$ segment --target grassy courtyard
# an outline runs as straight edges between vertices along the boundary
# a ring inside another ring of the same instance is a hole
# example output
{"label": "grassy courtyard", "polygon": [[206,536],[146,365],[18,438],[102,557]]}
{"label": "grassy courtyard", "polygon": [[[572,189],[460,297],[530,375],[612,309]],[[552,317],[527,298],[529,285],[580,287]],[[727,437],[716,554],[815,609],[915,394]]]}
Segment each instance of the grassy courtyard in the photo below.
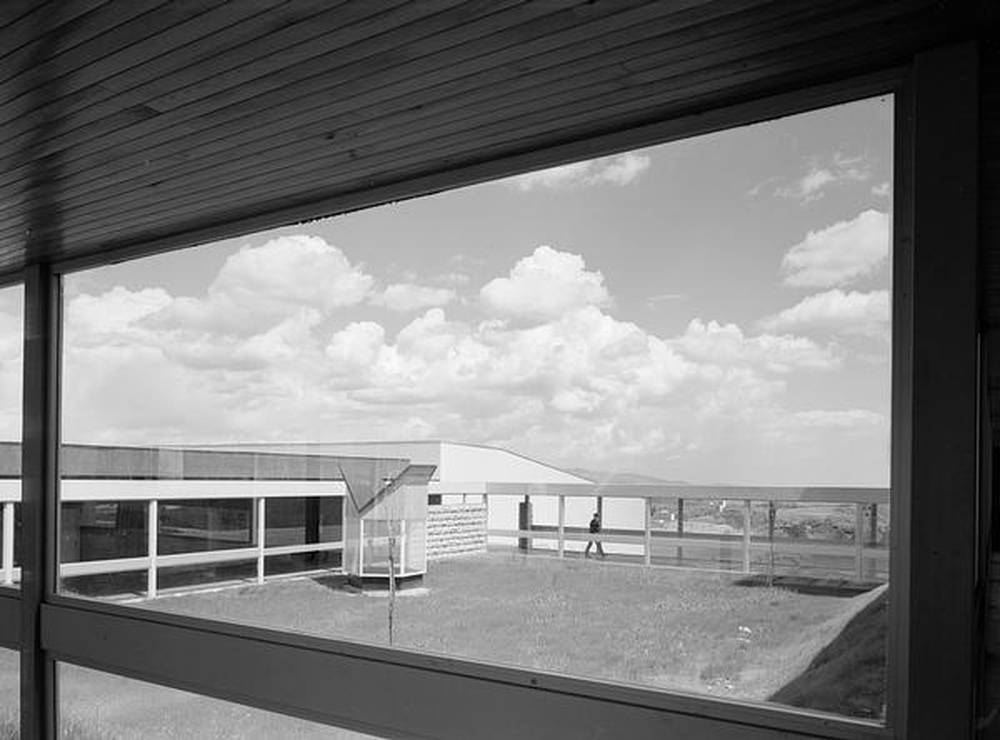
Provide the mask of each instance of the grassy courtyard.
{"label": "grassy courtyard", "polygon": [[[399,647],[580,676],[750,700],[766,700],[804,671],[823,649],[874,597],[870,594],[848,598],[830,595],[807,595],[784,589],[740,585],[736,576],[667,569],[652,569],[595,561],[567,561],[510,554],[490,554],[433,563],[420,589],[403,593],[396,599],[394,644]],[[384,596],[349,592],[332,578],[305,578],[159,598],[139,605],[153,609],[386,645],[388,601]],[[207,737],[299,737],[358,737],[305,724],[290,733],[280,719],[201,698],[189,697],[107,676],[89,674],[86,681],[65,681],[66,711],[77,737],[118,738],[95,730],[105,724],[133,737],[165,737],[175,721],[214,729]],[[0,693],[12,690],[16,679],[0,658]]]}

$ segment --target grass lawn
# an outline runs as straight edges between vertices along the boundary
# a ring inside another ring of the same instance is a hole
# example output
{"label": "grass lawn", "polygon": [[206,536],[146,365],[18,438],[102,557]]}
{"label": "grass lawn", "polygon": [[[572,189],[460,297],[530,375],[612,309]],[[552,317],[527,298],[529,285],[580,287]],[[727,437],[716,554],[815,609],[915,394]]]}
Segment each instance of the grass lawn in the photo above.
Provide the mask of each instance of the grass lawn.
{"label": "grass lawn", "polygon": [[[743,699],[766,700],[804,671],[816,657],[874,597],[873,593],[851,598],[802,594],[783,589],[737,585],[738,576],[587,561],[494,553],[432,563],[421,590],[396,599],[395,646],[560,673]],[[76,737],[360,737],[304,724],[294,732],[264,713],[142,685],[123,679],[89,673],[86,681],[65,682],[66,714],[84,729],[107,724],[123,734],[80,734]],[[383,596],[351,593],[335,586],[331,579],[307,578],[166,597],[140,604],[146,608],[386,645],[388,600]],[[7,681],[0,656],[0,693]]]}
{"label": "grass lawn", "polygon": [[[797,675],[870,598],[803,595],[788,590],[736,585],[737,576],[671,569],[652,569],[588,560],[565,560],[500,553],[432,563],[423,584],[427,591],[397,598],[394,644],[399,647],[561,673],[762,701]],[[346,592],[321,579],[301,579],[142,602],[153,609],[387,645],[387,598]]]}

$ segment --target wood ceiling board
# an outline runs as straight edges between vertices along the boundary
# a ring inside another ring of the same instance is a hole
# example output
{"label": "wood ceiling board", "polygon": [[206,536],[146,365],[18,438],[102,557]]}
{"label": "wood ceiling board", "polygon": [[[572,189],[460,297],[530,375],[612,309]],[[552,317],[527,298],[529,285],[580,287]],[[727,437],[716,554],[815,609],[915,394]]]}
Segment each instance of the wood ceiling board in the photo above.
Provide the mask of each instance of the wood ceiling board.
{"label": "wood ceiling board", "polygon": [[[80,129],[80,139],[67,155],[67,166],[82,156],[94,156],[87,164],[97,164],[120,160],[123,154],[134,150],[144,160],[157,143],[171,142],[187,145],[190,141],[187,136],[178,137],[178,130],[170,125],[172,121],[182,122],[189,118],[198,126],[194,133],[208,127],[208,122],[227,121],[236,116],[255,117],[273,115],[269,113],[282,105],[287,106],[284,110],[293,115],[297,109],[332,88],[338,89],[344,77],[355,80],[358,87],[364,88],[366,78],[373,84],[382,78],[376,77],[378,70],[387,70],[390,78],[407,73],[412,67],[420,65],[420,61],[406,63],[400,72],[399,59],[389,55],[380,61],[369,58],[382,51],[392,51],[409,38],[411,45],[421,28],[411,28],[381,41],[377,48],[360,46],[349,55],[340,49],[335,56],[324,57],[322,67],[326,72],[302,80],[294,85],[281,85],[270,94],[255,96],[246,94],[244,100],[220,108],[216,101],[200,101],[189,108],[160,116],[140,127],[132,126],[124,127],[119,134],[91,127]],[[447,49],[451,39],[467,33],[463,28],[444,29],[434,41],[441,51]],[[539,24],[533,13],[521,11],[518,15]],[[532,7],[543,9],[558,7],[555,3],[540,3]],[[346,57],[350,60],[348,65],[336,68],[336,75],[332,71],[338,62],[343,63]],[[574,16],[562,13],[563,20],[569,24]],[[562,4],[575,4],[583,0],[566,0]],[[439,30],[432,27],[422,30],[427,34]],[[489,7],[501,5],[494,0]],[[455,58],[445,56],[453,65]]]}
{"label": "wood ceiling board", "polygon": [[[164,128],[160,132],[136,141],[137,153],[130,157],[121,155],[122,146],[114,150],[103,148],[86,159],[90,167],[103,166],[109,168],[115,165],[133,168],[137,166],[145,167],[148,160],[164,153],[168,158],[178,157],[195,143],[198,132],[187,132],[181,137],[176,129]],[[349,88],[357,93],[368,90],[384,78],[390,81],[401,74],[397,67],[389,66],[388,73],[380,76],[371,71],[371,64],[366,60],[360,60],[351,66],[353,75],[351,83],[336,84],[339,78],[318,80],[328,85],[332,83],[336,85],[330,94],[336,104],[339,99]],[[247,104],[229,108],[227,112],[231,114],[238,109],[244,116],[242,128],[274,115],[279,107],[293,123],[298,106],[316,101],[316,90],[309,90],[309,95],[294,98],[283,106],[269,107],[251,100],[254,105]],[[471,33],[475,23],[470,24],[437,41],[443,48],[435,58],[437,69],[457,67],[451,62],[447,44]],[[505,34],[493,34],[502,37],[486,43],[481,40],[468,45],[471,50],[478,48],[492,49],[492,42],[510,49],[522,32],[521,27],[513,27]],[[0,190],[0,197],[8,197],[21,187],[18,175],[23,179],[30,176],[32,170],[28,165],[7,174],[8,185]],[[533,33],[540,33],[546,30],[546,24],[522,9],[518,14],[524,21],[524,27],[534,29]],[[417,62],[405,65],[405,80],[420,80],[419,72],[429,66]],[[531,9],[548,10],[557,7],[554,3],[541,3],[527,7]],[[73,163],[60,161],[60,174],[73,171]],[[108,143],[113,137],[105,136],[95,144],[99,147]],[[297,91],[287,88],[283,92],[282,97],[297,95]],[[163,137],[169,137],[162,147],[156,148],[156,142]],[[591,33],[600,34],[600,27],[595,27]],[[85,150],[87,145],[76,147],[75,151]],[[107,163],[107,158],[115,156],[113,163]],[[489,63],[498,63],[500,59],[492,58]],[[494,0],[490,7],[496,7],[500,4]],[[203,118],[199,122],[204,124],[209,119]],[[432,78],[423,84],[433,84]],[[482,30],[486,32],[490,26],[484,26]],[[103,168],[99,174],[109,171]],[[637,22],[644,19],[632,18]],[[95,135],[92,130],[88,136]],[[483,21],[492,21],[484,17]],[[229,132],[223,132],[223,137]]]}
{"label": "wood ceiling board", "polygon": [[[401,165],[414,159],[427,160],[427,136],[440,143],[437,151],[470,151],[509,138],[511,129],[516,128],[522,133],[534,120],[551,121],[551,128],[560,128],[562,119],[582,105],[585,114],[597,104],[606,109],[619,101],[653,101],[664,94],[664,81],[681,81],[686,85],[690,77],[680,64],[658,66],[659,79],[644,81],[634,88],[623,89],[617,82],[583,88],[569,86],[560,94],[546,90],[548,108],[542,110],[534,98],[520,105],[496,110],[487,105],[473,115],[449,121],[434,121],[420,129],[407,130],[407,125],[382,137],[396,146],[386,152],[366,144],[362,137],[353,142],[349,151],[318,155],[314,147],[297,158],[278,157],[252,163],[247,169],[213,173],[201,183],[200,190],[184,179],[182,187],[149,188],[149,193],[139,190],[125,197],[124,203],[141,207],[141,201],[154,202],[156,208],[169,210],[196,206],[207,198],[236,196],[258,187],[257,182],[268,182],[280,193],[293,186],[334,186],[338,183],[349,183],[353,176],[365,177],[382,165]],[[788,49],[796,50],[788,70],[798,66],[799,52],[813,45],[799,34],[798,43],[755,55],[736,54],[732,60],[718,62],[727,55],[721,51],[712,59],[699,59],[697,68],[709,82],[730,79],[734,72],[749,73],[764,67],[771,73],[775,64],[789,57]],[[106,228],[116,226],[117,203],[108,203],[100,211],[67,209],[67,214],[74,225],[84,228],[88,222]],[[853,31],[847,28],[832,38],[835,46]],[[891,36],[881,35],[876,43],[893,43]],[[705,61],[717,62],[707,70],[700,70]],[[819,33],[823,32],[821,23],[811,25]]]}
{"label": "wood ceiling board", "polygon": [[[46,153],[72,147],[67,154],[67,164],[89,156],[88,164],[107,162],[115,153],[113,147],[133,138],[128,134],[134,131],[122,123],[122,134],[114,137],[115,121],[98,121],[102,126],[83,125],[62,134],[58,138],[44,143],[40,150]],[[152,143],[169,136],[173,136],[172,142],[178,138],[176,129],[162,128],[159,139],[155,138],[157,132],[149,126],[139,132],[144,135],[132,148],[142,148],[143,157],[152,156],[151,151],[147,156],[146,151],[151,149]],[[266,114],[273,104],[272,100],[254,100],[241,106],[227,108],[231,112],[242,111],[246,116]],[[209,127],[209,122],[205,114],[211,109],[207,104],[204,109],[194,110],[191,116],[197,127],[191,130],[196,132]],[[289,98],[296,93],[286,87],[286,93],[278,98]],[[358,65],[363,71],[365,62],[363,53]],[[0,151],[10,153],[10,149],[0,144]],[[184,73],[188,78],[193,74],[189,69]],[[502,3],[494,2],[492,6],[503,7]],[[305,93],[315,93],[312,89]],[[93,142],[86,147],[85,142]],[[513,0],[507,0],[506,5]]]}
{"label": "wood ceiling board", "polygon": [[[148,176],[142,176],[143,181],[148,182],[157,182],[163,179],[165,179],[166,175],[160,175],[152,170]],[[264,159],[266,155],[263,149],[257,148],[252,148],[251,152],[256,160]],[[91,184],[90,188],[85,188],[82,192],[86,192],[89,190],[93,191],[95,187],[100,186],[103,190],[106,180],[100,180],[97,185]],[[238,153],[234,151],[232,157],[226,154],[225,150],[217,150],[222,153],[220,155],[228,161],[235,158]],[[476,85],[480,92],[491,89],[493,85],[480,85],[474,82],[473,84]],[[516,81],[516,84],[526,88],[530,82],[530,80],[522,81]],[[204,160],[206,152],[198,152],[191,156],[198,156],[200,160]],[[305,146],[311,152],[315,145],[307,142],[299,146]],[[273,137],[269,141],[273,140],[274,131],[266,130],[267,127],[265,127],[266,132],[265,136]],[[198,168],[198,164],[188,164],[186,167],[188,170]],[[370,99],[367,99],[363,101],[367,110],[370,108]],[[78,184],[74,183],[70,189],[74,192],[80,192],[77,190]],[[290,135],[293,139],[298,137],[298,132],[292,132]],[[170,169],[171,171],[175,171],[179,168],[185,167],[183,164]],[[71,197],[67,202],[67,205],[78,200]],[[433,127],[439,124],[436,122],[432,122],[431,126]],[[581,80],[581,82],[592,82],[592,80]],[[541,96],[548,94],[544,91],[542,91]],[[116,189],[112,186],[109,190],[113,191]],[[618,60],[611,60],[617,64]],[[504,103],[509,105],[508,101],[505,100]],[[404,116],[409,114],[405,111],[404,111]],[[129,186],[122,186],[128,190]],[[571,86],[576,83],[570,82]],[[583,66],[586,66],[586,59],[585,61]],[[423,107],[426,108],[430,106],[426,105]],[[666,41],[665,39],[664,45],[666,45]],[[593,91],[597,93],[601,91]],[[92,196],[89,200],[93,200]],[[272,146],[268,151],[273,148]]]}
{"label": "wood ceiling board", "polygon": [[[3,24],[2,28],[5,29],[16,24],[24,17],[38,10],[44,3],[39,0],[7,0],[0,4],[0,24]],[[0,47],[8,49],[6,53],[13,50],[8,47]],[[106,0],[96,0],[96,2],[103,2]],[[4,54],[0,54],[1,59]]]}
{"label": "wood ceiling board", "polygon": [[[311,183],[304,191],[281,191],[272,183],[265,183],[261,188],[274,187],[265,194],[253,192],[248,194],[246,198],[237,198],[232,194],[211,193],[197,201],[208,209],[234,203],[252,210],[257,194],[261,197],[274,197],[285,203],[324,199],[339,194],[342,190],[332,192],[327,189],[329,178],[324,172],[313,187]],[[205,215],[205,211],[192,214],[192,209],[185,206],[177,210],[171,209],[166,212],[161,208],[150,214],[140,223],[134,220],[124,226],[114,226],[106,222],[98,225],[89,233],[73,234],[72,241],[93,239],[98,240],[112,240],[124,230],[132,229],[142,231],[182,215],[193,219]],[[401,175],[406,177],[419,175],[434,166],[443,169],[462,165],[461,152],[456,154],[452,143],[445,141],[439,153],[440,157],[428,160],[427,157],[392,158]],[[554,130],[565,131],[566,125],[573,121],[559,120],[557,126],[545,126],[538,138],[538,145],[550,144]],[[360,188],[383,183],[386,174],[382,173],[382,181],[378,178],[361,182],[354,178],[348,183],[348,187]],[[592,113],[583,112],[578,116],[584,129],[581,134],[590,131],[593,117]],[[472,142],[471,152],[482,154],[481,143]],[[484,155],[491,156],[506,153],[487,149]],[[300,174],[292,178],[296,185],[300,185],[304,177]],[[409,158],[417,163],[411,168],[402,167]],[[716,100],[716,94],[709,93],[705,95],[708,102]],[[153,238],[156,233],[146,230],[148,237]],[[794,74],[791,79],[798,79],[800,75]],[[510,137],[499,137],[506,142]]]}
{"label": "wood ceiling board", "polygon": [[[18,112],[30,109],[23,106],[37,100],[58,99],[82,83],[77,81],[94,70],[101,70],[107,61],[134,45],[154,38],[187,19],[176,7],[161,0],[138,0],[133,3],[108,5],[56,30],[43,34],[36,43],[0,63],[4,68],[17,70],[17,74],[0,84],[0,121],[16,119]],[[91,21],[87,30],[97,30],[96,34],[76,44],[73,31]],[[226,0],[201,0],[220,6]],[[67,41],[60,45],[60,38],[65,36]]]}
{"label": "wood ceiling board", "polygon": [[[284,22],[280,6],[252,15],[236,12],[233,5],[224,5],[177,25],[155,37],[155,43],[145,43],[121,50],[104,58],[62,82],[59,95],[53,98],[38,96],[6,102],[0,109],[0,120],[11,133],[0,149],[0,156],[16,150],[38,125],[56,118],[60,120],[58,131],[62,133],[83,124],[89,124],[134,105],[147,106],[148,95],[141,83],[164,78],[171,69],[187,69],[198,62],[210,63],[221,44],[247,43],[277,28]],[[288,5],[288,0],[268,0],[239,8]],[[39,148],[38,153],[54,153],[55,148]],[[76,112],[76,116],[70,121],[70,114]]]}
{"label": "wood ceiling board", "polygon": [[[31,63],[42,53],[57,53],[107,30],[110,17],[107,5],[108,0],[67,0],[63,2],[31,2],[31,11],[0,27],[0,84],[31,69]],[[1,3],[0,8],[8,8],[7,3]],[[140,6],[136,12],[144,10]]]}
{"label": "wood ceiling board", "polygon": [[[536,100],[567,89],[591,89],[604,78],[615,79],[622,77],[620,66],[670,45],[675,51],[675,61],[682,57],[682,49],[688,49],[687,56],[704,57],[702,48],[689,43],[704,36],[702,27],[685,27],[677,20],[682,29],[638,43],[627,42],[663,32],[668,27],[647,21],[614,34],[608,34],[537,56],[538,60],[520,60],[512,67],[542,70],[511,77],[514,70],[503,56],[491,55],[483,62],[477,59],[451,71],[457,75],[483,67],[482,73],[460,76],[453,82],[447,80],[420,92],[419,111],[407,97],[414,77],[399,84],[401,95],[385,99],[394,89],[382,88],[346,99],[333,119],[323,105],[295,118],[298,128],[289,129],[285,118],[263,125],[251,125],[241,120],[219,128],[222,134],[202,145],[188,145],[186,161],[176,164],[162,160],[134,174],[127,170],[109,175],[109,169],[91,168],[80,177],[64,176],[65,207],[121,197],[134,199],[142,197],[140,187],[154,183],[176,181],[191,187],[218,177],[224,168],[225,175],[267,160],[278,162],[297,155],[313,156],[318,145],[326,152],[347,147],[355,140],[360,144],[376,143],[373,135],[381,131],[380,139],[399,136],[398,125],[435,128],[460,112],[463,121],[473,113],[495,109],[499,99],[506,108],[525,100]],[[741,13],[729,19],[735,28],[746,29],[748,20]],[[364,91],[363,81],[350,87]],[[772,21],[767,28],[774,33],[777,27]],[[9,191],[0,190],[0,198]]]}
{"label": "wood ceiling board", "polygon": [[[98,127],[85,127],[78,130],[84,141],[65,155],[73,159],[90,153],[92,163],[99,164],[120,160],[130,152],[136,152],[137,161],[130,166],[141,165],[153,154],[149,149],[163,139],[172,142],[168,150],[168,156],[183,158],[183,153],[190,142],[190,137],[211,124],[208,113],[214,106],[209,103],[197,103],[195,111],[165,113],[152,121],[133,122],[131,126],[122,126],[118,136]],[[227,109],[227,114],[240,114],[251,117],[266,115],[273,98],[296,100],[299,96],[297,86],[284,86],[266,99],[252,98]],[[8,174],[8,182],[16,185],[19,178],[30,177],[31,167],[24,167]],[[358,74],[363,77],[367,64],[363,54],[378,52],[362,45],[361,50],[362,57],[355,66]],[[173,127],[166,126],[164,119],[177,117],[178,121]],[[403,38],[386,41],[390,49]],[[327,84],[333,84],[339,78],[328,75]],[[60,163],[61,168],[68,168],[69,164],[63,159]],[[459,35],[463,31],[457,28],[452,32]],[[495,7],[500,4],[494,1],[489,7]],[[61,146],[66,143],[60,140],[57,144]]]}
{"label": "wood ceiling board", "polygon": [[[549,119],[539,120],[543,116],[521,117],[520,134],[516,137],[506,130],[490,136],[481,131],[474,131],[456,141],[457,137],[441,137],[438,150],[407,154],[407,146],[382,157],[389,165],[380,177],[414,177],[424,172],[456,168],[478,155],[487,159],[512,153],[511,146],[515,144],[540,147],[552,145],[554,136],[569,132],[579,138],[593,133],[594,122],[606,115],[611,117],[606,126],[613,128],[620,125],[622,111],[629,113],[659,103],[657,96],[640,94],[638,98],[616,105],[582,108],[571,116],[549,112]],[[328,199],[348,190],[386,184],[390,180],[371,177],[362,181],[357,178],[349,178],[340,189],[329,184],[335,177],[325,170],[335,171],[331,165],[292,173],[280,182],[270,181],[229,192],[214,191],[191,200],[208,208],[234,206],[245,215],[258,197],[270,197],[290,204],[299,201]],[[104,238],[110,241],[119,234],[135,229],[153,235],[157,228],[181,215],[191,213],[191,203],[174,203],[162,208],[147,210],[141,221],[134,218],[128,222],[102,223],[76,233],[70,229],[73,239],[86,243]],[[800,64],[790,62],[785,78],[790,84],[816,73],[816,68],[802,68]],[[691,85],[683,85],[684,95],[668,97],[677,108],[667,113],[681,113],[694,91]],[[762,77],[754,70],[744,70],[739,76],[739,83],[768,85],[771,77]],[[698,95],[709,101],[718,101],[718,89],[702,83]],[[818,69],[825,69],[823,57],[814,55]],[[274,188],[264,196],[258,189]]]}
{"label": "wood ceiling board", "polygon": [[[132,117],[121,114],[121,105],[99,106],[95,112],[101,116],[95,118],[85,113],[78,122],[69,113],[56,134],[36,144],[38,155],[51,154],[88,140],[108,137],[118,129],[129,130],[136,123]],[[159,74],[170,80],[172,85],[200,85],[202,77],[211,77],[219,72],[211,58],[202,58],[200,67],[181,56],[179,69],[170,67],[160,70]],[[334,44],[353,28],[344,18],[338,34],[332,37],[326,36],[321,48],[309,47],[320,53],[330,51],[330,45]],[[138,96],[143,105],[153,114],[159,112],[150,103],[141,86],[138,91],[130,89],[126,92],[131,96]],[[307,45],[293,35],[290,28],[281,34],[287,43],[297,48]],[[275,53],[267,56],[276,60],[280,59],[286,64],[292,64],[297,57],[289,52],[284,55]],[[14,150],[12,146],[1,145],[0,152],[6,157]],[[307,18],[305,26],[314,36],[318,34]],[[352,7],[372,9],[380,6],[365,4],[358,4]],[[61,98],[56,98],[53,102],[57,112]],[[171,120],[175,123],[182,121],[183,117],[178,116]],[[91,94],[85,87],[79,94],[86,95]],[[244,94],[249,97],[254,93],[248,89]],[[0,158],[0,167],[7,160]],[[336,17],[338,13],[332,12],[329,17]],[[198,110],[193,118],[204,111]],[[401,4],[405,4],[405,0],[396,0]],[[0,107],[0,119],[4,114]],[[163,63],[154,59],[155,64]],[[145,129],[140,134],[149,133]],[[24,129],[21,133],[30,133]],[[268,46],[265,39],[263,46]],[[14,116],[14,124],[18,123]]]}
{"label": "wood ceiling board", "polygon": [[[461,151],[456,155],[454,140],[447,140],[442,143],[441,152],[442,158],[432,160],[433,164],[442,167],[460,164]],[[212,193],[203,198],[197,199],[199,205],[209,206],[215,202],[223,203],[231,200],[237,203],[243,202],[230,193]],[[275,197],[286,201],[294,197],[303,197],[303,193],[284,189],[269,190],[262,197]],[[105,221],[98,225],[93,233],[95,237],[110,237],[118,230]],[[564,115],[554,125],[542,125],[542,135],[551,135],[553,129],[563,129],[568,125]],[[469,153],[481,153],[483,145],[483,137],[477,133],[469,144]],[[157,221],[166,210],[161,204],[156,213],[151,216],[142,225]],[[576,117],[587,123],[594,118],[592,112],[585,111]],[[389,157],[397,168],[408,160],[403,157],[393,156]],[[416,158],[421,167],[428,167],[426,155],[420,158]],[[325,185],[330,178],[324,173],[316,185]],[[303,178],[300,172],[293,178],[296,185],[300,185]],[[497,139],[507,141],[510,137],[502,133]],[[261,190],[256,187],[249,197],[255,197]],[[191,209],[183,206],[180,211],[188,215]],[[310,197],[317,197],[311,188],[307,188]],[[165,216],[176,215],[171,208]],[[651,96],[643,95],[643,99],[649,102]],[[351,184],[358,186],[363,185],[355,180]],[[82,239],[88,235],[84,232],[78,236]],[[530,129],[522,133],[531,133]],[[486,154],[493,154],[489,149]],[[133,221],[132,228],[137,225]]]}
{"label": "wood ceiling board", "polygon": [[[56,117],[64,119],[59,132],[64,135],[70,130],[97,122],[120,113],[123,99],[129,104],[144,105],[153,85],[164,80],[189,80],[191,66],[201,64],[215,64],[220,45],[247,46],[257,47],[288,23],[285,7],[294,7],[303,18],[305,7],[296,0],[288,0],[280,8],[248,17],[228,28],[156,56],[90,86],[48,101],[38,101],[38,106],[5,123],[13,134],[0,144],[0,156],[6,156],[17,149],[38,123]],[[47,144],[38,148],[40,155],[57,151],[60,147]],[[14,135],[15,130],[21,130],[21,135]]]}

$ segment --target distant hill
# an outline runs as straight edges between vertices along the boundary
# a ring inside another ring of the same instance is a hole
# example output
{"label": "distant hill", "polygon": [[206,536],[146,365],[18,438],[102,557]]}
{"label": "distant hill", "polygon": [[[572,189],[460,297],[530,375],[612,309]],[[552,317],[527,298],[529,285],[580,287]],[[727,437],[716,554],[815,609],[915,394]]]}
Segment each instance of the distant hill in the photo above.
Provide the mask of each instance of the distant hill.
{"label": "distant hill", "polygon": [[567,472],[587,479],[599,484],[640,484],[653,485],[657,484],[684,485],[685,481],[665,479],[647,475],[624,472],[614,472],[600,471],[582,468],[568,468]]}

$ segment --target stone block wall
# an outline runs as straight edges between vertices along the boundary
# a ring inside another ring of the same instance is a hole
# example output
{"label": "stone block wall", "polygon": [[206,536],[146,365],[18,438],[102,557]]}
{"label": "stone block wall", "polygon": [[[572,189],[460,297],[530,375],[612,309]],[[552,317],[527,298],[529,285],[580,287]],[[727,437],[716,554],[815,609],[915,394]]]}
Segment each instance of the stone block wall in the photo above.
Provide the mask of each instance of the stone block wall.
{"label": "stone block wall", "polygon": [[446,504],[429,506],[426,533],[426,554],[428,561],[454,556],[487,552],[487,515],[486,506],[481,503],[468,503],[466,504]]}

